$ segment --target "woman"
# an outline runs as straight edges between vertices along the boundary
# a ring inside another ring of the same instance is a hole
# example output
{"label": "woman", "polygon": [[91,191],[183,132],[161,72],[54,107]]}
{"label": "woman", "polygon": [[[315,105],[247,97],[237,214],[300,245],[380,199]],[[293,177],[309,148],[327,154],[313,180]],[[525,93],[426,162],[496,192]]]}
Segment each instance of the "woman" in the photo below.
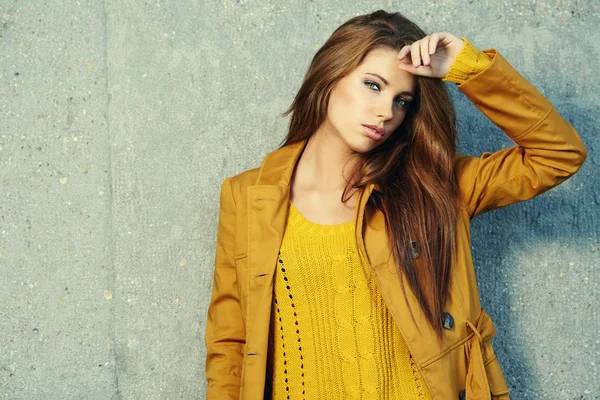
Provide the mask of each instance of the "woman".
{"label": "woman", "polygon": [[[480,51],[465,39],[443,32],[428,35],[400,14],[379,11],[352,19],[340,26],[316,54],[289,112],[291,116],[289,132],[282,146],[266,156],[260,167],[226,179],[221,188],[214,283],[206,328],[208,399],[508,399],[508,389],[490,340],[496,332],[491,319],[481,307],[470,250],[469,220],[484,212],[531,198],[563,182],[580,168],[586,157],[585,148],[574,128],[560,116],[556,109],[495,50]],[[518,144],[513,147],[475,157],[456,154],[457,131],[454,110],[444,82],[454,82],[473,104]]]}

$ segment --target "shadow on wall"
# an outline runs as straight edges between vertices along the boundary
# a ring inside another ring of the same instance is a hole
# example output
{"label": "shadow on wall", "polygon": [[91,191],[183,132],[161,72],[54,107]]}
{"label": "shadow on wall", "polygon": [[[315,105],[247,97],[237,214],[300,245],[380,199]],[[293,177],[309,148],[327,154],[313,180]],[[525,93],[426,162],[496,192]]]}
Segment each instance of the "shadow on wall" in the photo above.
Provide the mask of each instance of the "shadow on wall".
{"label": "shadow on wall", "polygon": [[[568,190],[555,188],[532,199],[483,214],[472,221],[471,227],[473,260],[475,265],[482,306],[492,316],[498,332],[493,341],[495,350],[506,378],[513,399],[538,398],[539,394],[545,391],[530,356],[529,343],[523,339],[523,326],[514,321],[521,311],[512,311],[510,307],[515,305],[520,299],[515,298],[514,283],[520,284],[520,291],[529,290],[537,291],[527,296],[535,297],[538,293],[544,297],[553,296],[552,289],[558,289],[559,283],[550,283],[551,289],[547,289],[544,282],[515,281],[522,278],[513,265],[523,252],[530,248],[546,244],[561,254],[556,244],[589,246],[600,236],[598,225],[598,206],[600,202],[600,180],[597,174],[593,173],[600,159],[593,151],[592,133],[596,131],[596,122],[592,120],[593,112],[568,104],[553,104],[561,115],[575,127],[588,149],[588,158],[580,170],[564,184],[570,185]],[[460,153],[478,156],[485,151],[493,151],[514,145],[513,141],[490,121],[457,89],[451,89],[458,117],[460,133]],[[544,319],[547,312],[556,312],[550,304],[524,305],[526,309],[533,308],[542,311],[528,324],[531,330],[550,324]],[[562,380],[569,380],[569,375],[577,382],[576,375],[586,373],[584,364],[575,365],[571,370],[564,370],[564,365],[548,366],[556,371],[554,375],[563,375]],[[593,315],[585,316],[586,310],[582,306],[572,314],[552,317],[560,319],[571,321],[583,318],[591,323],[595,320]],[[549,255],[542,262],[565,265],[565,270],[569,269],[569,259]],[[571,331],[553,332],[548,336],[570,342],[572,336],[580,333]],[[538,351],[552,344],[549,339],[543,339],[536,345]],[[567,355],[570,351],[563,347],[555,351]],[[545,271],[531,271],[531,275],[548,273]]]}

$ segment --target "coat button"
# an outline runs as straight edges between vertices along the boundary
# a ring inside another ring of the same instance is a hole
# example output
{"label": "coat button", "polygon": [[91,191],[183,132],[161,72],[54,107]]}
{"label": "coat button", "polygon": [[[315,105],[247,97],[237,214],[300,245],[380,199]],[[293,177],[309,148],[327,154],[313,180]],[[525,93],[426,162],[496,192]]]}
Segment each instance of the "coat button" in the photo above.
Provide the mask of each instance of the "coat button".
{"label": "coat button", "polygon": [[410,242],[411,246],[411,257],[414,259],[418,258],[420,254],[420,248],[417,242],[413,241]]}
{"label": "coat button", "polygon": [[454,321],[452,316],[451,314],[447,312],[443,312],[442,317],[442,323],[444,328],[447,329],[452,329],[454,325]]}
{"label": "coat button", "polygon": [[459,394],[459,400],[466,400],[466,394],[465,390],[461,390]]}

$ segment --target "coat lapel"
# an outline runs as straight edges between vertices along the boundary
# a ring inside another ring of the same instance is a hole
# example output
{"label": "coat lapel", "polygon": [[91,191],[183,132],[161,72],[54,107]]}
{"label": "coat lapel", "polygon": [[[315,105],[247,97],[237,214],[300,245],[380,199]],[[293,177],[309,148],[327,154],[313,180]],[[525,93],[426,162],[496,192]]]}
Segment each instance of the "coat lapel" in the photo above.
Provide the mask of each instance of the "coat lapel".
{"label": "coat lapel", "polygon": [[247,187],[247,218],[248,224],[247,241],[248,245],[247,272],[248,292],[246,315],[246,354],[244,361],[243,398],[262,398],[266,375],[266,367],[274,275],[279,251],[282,242],[287,216],[291,177],[296,164],[307,142],[301,141],[276,150],[268,154],[263,161],[256,183]]}
{"label": "coat lapel", "polygon": [[[386,230],[385,217],[382,211],[373,207],[366,207],[368,199],[372,191],[378,187],[370,184],[365,190],[359,201],[357,222],[363,229],[357,229],[356,241],[360,252],[367,255],[368,267],[373,275],[386,306],[417,364],[430,359],[441,351],[434,333],[420,307],[418,300],[414,295],[406,278],[401,282],[395,258],[389,244]],[[402,291],[406,292],[407,301],[406,302]],[[409,307],[413,314],[414,322],[411,318]]]}

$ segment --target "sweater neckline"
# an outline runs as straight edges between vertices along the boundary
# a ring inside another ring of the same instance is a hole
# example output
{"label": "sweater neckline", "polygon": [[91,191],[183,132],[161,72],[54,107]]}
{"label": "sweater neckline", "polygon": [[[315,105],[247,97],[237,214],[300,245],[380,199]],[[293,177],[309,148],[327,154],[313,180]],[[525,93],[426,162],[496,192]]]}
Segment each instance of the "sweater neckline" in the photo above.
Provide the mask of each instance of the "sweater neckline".
{"label": "sweater neckline", "polygon": [[355,227],[355,221],[349,221],[337,224],[329,225],[313,222],[305,218],[294,205],[290,200],[289,202],[289,223],[293,225],[297,229],[299,229],[307,233],[316,234],[341,234],[354,232]]}

